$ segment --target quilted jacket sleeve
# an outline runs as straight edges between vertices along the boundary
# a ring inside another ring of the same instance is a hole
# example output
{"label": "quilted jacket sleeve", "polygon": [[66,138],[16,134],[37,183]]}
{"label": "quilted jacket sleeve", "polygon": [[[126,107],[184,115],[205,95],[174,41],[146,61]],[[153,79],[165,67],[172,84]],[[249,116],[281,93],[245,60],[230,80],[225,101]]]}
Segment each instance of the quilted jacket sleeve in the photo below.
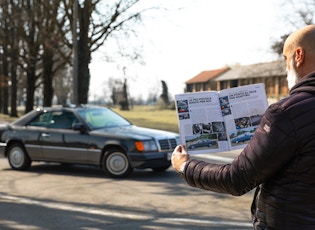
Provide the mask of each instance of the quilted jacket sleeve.
{"label": "quilted jacket sleeve", "polygon": [[251,190],[260,184],[272,177],[279,171],[291,160],[295,153],[296,144],[295,129],[290,121],[290,117],[286,116],[286,111],[278,104],[274,104],[269,107],[266,112],[251,141],[231,164],[216,164],[199,161],[192,159],[187,162],[185,169],[184,179],[191,186],[213,191],[235,195],[239,196]]}

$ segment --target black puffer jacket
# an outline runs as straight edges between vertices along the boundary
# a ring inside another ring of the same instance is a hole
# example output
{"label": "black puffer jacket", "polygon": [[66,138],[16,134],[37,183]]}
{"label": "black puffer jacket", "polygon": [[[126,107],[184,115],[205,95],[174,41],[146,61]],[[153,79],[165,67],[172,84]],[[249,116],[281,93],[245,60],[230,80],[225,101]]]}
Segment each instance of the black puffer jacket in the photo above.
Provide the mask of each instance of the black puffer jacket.
{"label": "black puffer jacket", "polygon": [[223,165],[207,163],[201,161],[189,160],[185,168],[185,179],[189,185],[203,189],[236,195],[241,195],[258,186],[257,196],[255,196],[252,207],[253,223],[256,229],[296,229],[300,230],[315,229],[315,72],[313,72],[292,88],[288,97],[270,106],[266,111],[264,116],[251,141],[231,164]]}

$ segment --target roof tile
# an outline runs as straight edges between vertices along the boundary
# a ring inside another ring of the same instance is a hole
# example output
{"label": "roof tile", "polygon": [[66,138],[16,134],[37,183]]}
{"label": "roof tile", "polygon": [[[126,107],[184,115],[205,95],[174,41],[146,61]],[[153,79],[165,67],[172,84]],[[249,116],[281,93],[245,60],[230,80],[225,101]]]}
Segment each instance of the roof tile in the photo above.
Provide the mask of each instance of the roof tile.
{"label": "roof tile", "polygon": [[195,83],[208,82],[210,80],[215,78],[219,76],[230,69],[229,67],[225,67],[223,68],[214,70],[204,71],[203,71],[194,77],[184,83],[188,84]]}

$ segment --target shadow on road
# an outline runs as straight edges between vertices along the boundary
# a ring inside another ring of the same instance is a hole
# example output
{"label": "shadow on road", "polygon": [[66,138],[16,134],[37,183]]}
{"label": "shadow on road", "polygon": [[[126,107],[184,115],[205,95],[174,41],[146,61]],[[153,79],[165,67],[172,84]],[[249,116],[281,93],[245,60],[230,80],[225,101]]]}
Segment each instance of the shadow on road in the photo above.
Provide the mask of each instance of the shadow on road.
{"label": "shadow on road", "polygon": [[[95,178],[100,179],[104,178],[104,182],[110,183],[110,181],[134,181],[148,183],[146,182],[151,182],[162,183],[167,195],[182,196],[200,193],[200,196],[204,195],[206,191],[196,188],[190,187],[171,167],[167,170],[163,172],[155,172],[149,169],[141,170],[136,170],[129,176],[125,178],[111,178],[107,176],[102,170],[92,166],[72,165],[68,165],[53,163],[38,163],[30,168],[24,173],[30,173],[43,175],[47,174],[54,175],[61,175],[70,177],[91,178]],[[231,195],[213,192],[212,196],[219,199],[223,198],[223,199]],[[2,169],[3,170],[17,172],[10,168]]]}
{"label": "shadow on road", "polygon": [[176,213],[162,212],[158,212],[153,210],[149,213],[145,211],[133,210],[126,207],[122,208],[117,206],[109,205],[104,206],[100,205],[84,205],[77,203],[68,203],[56,202],[52,200],[31,199],[23,197],[14,197],[0,193],[0,229],[30,229],[35,230],[58,229],[80,229],[84,230],[89,229],[126,229],[130,230],[137,229],[181,229],[185,230],[204,229],[252,229],[250,223],[232,222],[227,219],[215,219],[203,218],[193,214],[184,218]]}
{"label": "shadow on road", "polygon": [[[13,191],[8,193],[0,192],[0,229],[45,230],[55,229],[102,230],[126,229],[130,230],[137,229],[143,230],[164,229],[184,230],[205,229],[252,229],[250,222],[232,221],[233,217],[239,214],[239,220],[247,220],[249,210],[238,212],[240,206],[245,206],[240,199],[231,199],[231,195],[210,192],[190,187],[179,176],[172,168],[162,172],[154,172],[150,170],[135,170],[129,177],[121,179],[113,179],[105,175],[103,171],[94,167],[71,165],[65,165],[45,163],[34,163],[28,171],[22,172],[13,170],[4,164],[1,170],[5,176],[14,175],[3,184],[4,191]],[[54,191],[50,193],[38,192],[35,188],[24,193],[24,182],[26,187],[33,186],[37,183],[42,191]],[[65,198],[60,199],[63,193],[71,197],[70,201]],[[148,196],[147,200],[140,205],[137,203],[144,200],[144,196]],[[175,203],[184,209],[172,208]],[[222,216],[218,211],[216,207],[221,207]],[[233,216],[226,215],[226,211],[232,212]],[[82,198],[81,191],[85,200],[77,200]],[[37,193],[43,196],[38,199]],[[106,194],[103,190],[108,190]]]}

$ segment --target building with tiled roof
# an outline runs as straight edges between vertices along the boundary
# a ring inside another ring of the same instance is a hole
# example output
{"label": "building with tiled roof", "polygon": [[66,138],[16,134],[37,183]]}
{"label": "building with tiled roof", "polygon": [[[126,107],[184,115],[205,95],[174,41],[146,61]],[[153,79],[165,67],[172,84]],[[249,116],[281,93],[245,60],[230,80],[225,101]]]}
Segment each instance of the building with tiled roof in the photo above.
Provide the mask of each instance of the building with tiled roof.
{"label": "building with tiled roof", "polygon": [[[221,72],[218,70],[206,71],[202,72],[196,76],[186,82],[186,91],[189,92],[203,91],[210,90],[214,90],[218,91],[224,89],[245,85],[259,83],[264,83],[265,85],[266,93],[269,100],[276,101],[288,95],[289,90],[287,86],[286,73],[285,63],[282,59],[278,61],[241,66],[237,66],[232,68],[227,68],[219,69],[223,71]],[[206,83],[208,87],[201,87]]]}
{"label": "building with tiled roof", "polygon": [[214,80],[222,74],[226,72],[231,69],[228,67],[223,68],[214,70],[203,71],[194,77],[189,80],[185,82],[186,86],[186,91],[188,92],[207,91],[212,90],[216,90],[216,83]]}

